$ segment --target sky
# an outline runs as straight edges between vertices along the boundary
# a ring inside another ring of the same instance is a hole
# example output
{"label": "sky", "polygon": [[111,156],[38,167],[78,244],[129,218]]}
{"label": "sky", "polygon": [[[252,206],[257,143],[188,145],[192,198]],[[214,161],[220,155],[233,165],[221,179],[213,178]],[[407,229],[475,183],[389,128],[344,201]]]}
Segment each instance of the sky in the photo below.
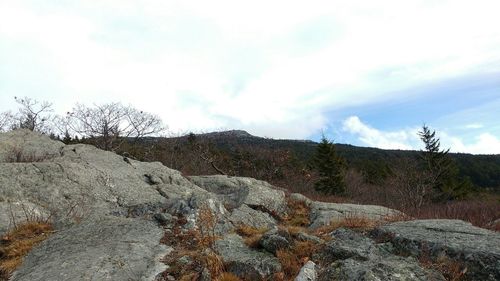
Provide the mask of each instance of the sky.
{"label": "sky", "polygon": [[171,132],[205,132],[217,130],[241,129],[262,137],[318,140],[322,134],[336,142],[389,149],[422,149],[417,133],[424,123],[437,132],[443,147],[455,152],[482,154],[500,154],[500,23],[498,0],[396,0],[260,1],[225,1],[115,0],[76,1],[0,0],[0,111],[17,108],[13,97],[27,97],[52,102],[55,111],[62,114],[78,103],[90,105],[111,102],[120,102],[161,116]]}

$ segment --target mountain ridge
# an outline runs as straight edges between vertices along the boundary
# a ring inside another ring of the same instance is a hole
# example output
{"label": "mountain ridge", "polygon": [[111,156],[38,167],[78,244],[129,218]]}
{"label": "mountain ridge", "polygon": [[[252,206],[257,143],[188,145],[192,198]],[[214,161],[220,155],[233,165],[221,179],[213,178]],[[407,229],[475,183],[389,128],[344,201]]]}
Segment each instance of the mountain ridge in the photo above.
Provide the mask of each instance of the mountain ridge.
{"label": "mountain ridge", "polygon": [[[318,143],[311,140],[277,139],[267,138],[252,135],[246,131],[242,130],[230,130],[226,131],[212,132],[207,133],[193,134],[196,139],[210,143],[223,152],[234,156],[238,149],[242,147],[250,151],[255,148],[262,148],[272,150],[287,150],[292,151],[297,158],[304,163],[308,163],[314,155],[316,147]],[[386,174],[388,165],[403,158],[417,158],[421,151],[415,150],[381,149],[381,148],[357,146],[349,144],[336,143],[335,145],[339,154],[345,158],[349,165],[368,174]],[[469,177],[475,186],[500,191],[500,155],[496,154],[488,155],[481,154],[455,153],[450,152],[449,155],[457,164],[460,174],[465,177]],[[188,141],[189,134],[181,137],[165,138],[172,140]]]}

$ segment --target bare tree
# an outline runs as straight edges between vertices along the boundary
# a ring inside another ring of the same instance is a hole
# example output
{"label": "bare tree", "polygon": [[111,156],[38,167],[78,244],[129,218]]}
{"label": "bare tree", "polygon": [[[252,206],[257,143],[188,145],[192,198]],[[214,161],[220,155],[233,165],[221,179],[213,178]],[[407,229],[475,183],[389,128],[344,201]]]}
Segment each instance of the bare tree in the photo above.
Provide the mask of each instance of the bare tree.
{"label": "bare tree", "polygon": [[119,103],[106,103],[108,104],[96,105],[89,107],[79,104],[74,107],[72,112],[67,112],[68,122],[68,127],[75,133],[83,137],[92,138],[98,147],[105,150],[115,150],[126,140],[130,138],[136,140],[142,137],[160,133],[165,130],[161,120],[158,116],[138,110],[129,106],[124,106]]}
{"label": "bare tree", "polygon": [[125,115],[125,120],[128,124],[127,137],[131,137],[136,140],[142,137],[146,136],[153,135],[163,132],[165,128],[159,116],[153,114],[138,110],[129,106],[126,108]]}
{"label": "bare tree", "polygon": [[388,180],[388,184],[396,190],[398,194],[397,198],[400,202],[404,210],[409,209],[417,211],[425,204],[429,202],[433,191],[433,186],[435,179],[431,173],[425,170],[420,169],[418,165],[418,161],[411,159],[401,159],[394,163],[393,174]]}
{"label": "bare tree", "polygon": [[50,122],[53,117],[51,113],[53,111],[51,103],[45,101],[41,102],[27,97],[21,98],[15,97],[16,102],[20,105],[17,113],[11,116],[13,121],[11,125],[11,129],[22,128],[43,133],[48,133],[50,130]]}
{"label": "bare tree", "polygon": [[6,131],[12,126],[13,120],[13,114],[9,111],[4,112],[0,113],[0,132],[2,132]]}

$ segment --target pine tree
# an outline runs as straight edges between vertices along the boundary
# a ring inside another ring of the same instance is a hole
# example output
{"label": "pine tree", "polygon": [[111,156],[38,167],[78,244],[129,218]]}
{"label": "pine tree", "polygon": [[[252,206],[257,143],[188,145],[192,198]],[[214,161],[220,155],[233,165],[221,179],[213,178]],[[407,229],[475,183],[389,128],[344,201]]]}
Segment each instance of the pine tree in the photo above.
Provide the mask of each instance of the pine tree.
{"label": "pine tree", "polygon": [[345,193],[346,184],[344,180],[346,169],[346,164],[344,159],[337,155],[334,144],[323,136],[321,141],[317,147],[316,153],[313,159],[313,164],[319,175],[319,179],[315,184],[315,189],[326,194],[335,194],[337,195]]}
{"label": "pine tree", "polygon": [[427,180],[435,192],[434,200],[450,200],[465,197],[470,191],[472,187],[470,181],[467,179],[459,179],[457,164],[449,157],[449,149],[443,150],[440,149],[440,139],[435,136],[435,131],[432,131],[424,124],[422,128],[418,133],[425,146],[425,150],[421,152],[421,157],[423,164],[423,168],[428,172],[429,178]]}

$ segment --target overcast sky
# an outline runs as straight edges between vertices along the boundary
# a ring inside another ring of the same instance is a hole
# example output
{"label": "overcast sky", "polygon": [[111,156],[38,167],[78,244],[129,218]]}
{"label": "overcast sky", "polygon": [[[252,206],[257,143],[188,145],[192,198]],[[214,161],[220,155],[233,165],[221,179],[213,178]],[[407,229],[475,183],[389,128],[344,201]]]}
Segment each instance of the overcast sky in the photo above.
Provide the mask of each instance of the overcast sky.
{"label": "overcast sky", "polygon": [[456,152],[483,153],[500,153],[500,1],[496,0],[424,0],[266,1],[188,1],[148,0],[44,1],[0,0],[0,111],[15,108],[14,96],[25,96],[52,102],[57,113],[67,112],[77,102],[88,104],[118,101],[160,115],[173,132],[243,129],[255,135],[278,138],[318,139],[322,132],[337,142],[384,148],[421,149],[416,133],[424,122],[437,131],[444,146]]}

